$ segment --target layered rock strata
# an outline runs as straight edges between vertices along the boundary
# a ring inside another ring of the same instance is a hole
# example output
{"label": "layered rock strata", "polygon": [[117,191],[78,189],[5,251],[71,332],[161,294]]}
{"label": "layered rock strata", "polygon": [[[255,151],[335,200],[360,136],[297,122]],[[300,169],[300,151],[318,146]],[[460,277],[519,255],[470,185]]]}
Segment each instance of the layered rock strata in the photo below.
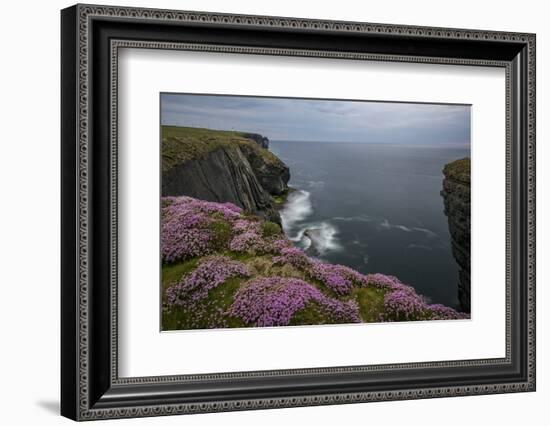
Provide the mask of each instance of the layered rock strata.
{"label": "layered rock strata", "polygon": [[163,149],[162,196],[178,196],[185,195],[208,201],[233,203],[248,212],[261,216],[266,219],[280,224],[281,219],[272,199],[272,195],[280,196],[287,193],[290,176],[289,169],[280,159],[263,146],[268,146],[267,138],[254,134],[165,126],[163,130]]}

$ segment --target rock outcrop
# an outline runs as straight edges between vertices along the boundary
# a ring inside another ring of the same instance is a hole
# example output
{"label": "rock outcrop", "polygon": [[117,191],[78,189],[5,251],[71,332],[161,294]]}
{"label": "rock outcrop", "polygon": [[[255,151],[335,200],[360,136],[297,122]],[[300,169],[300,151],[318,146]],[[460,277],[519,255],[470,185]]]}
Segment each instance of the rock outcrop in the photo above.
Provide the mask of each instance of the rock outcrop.
{"label": "rock outcrop", "polygon": [[262,135],[254,133],[240,133],[241,136],[245,138],[250,139],[254,141],[261,147],[265,149],[269,149],[269,138],[265,137]]}
{"label": "rock outcrop", "polygon": [[471,224],[470,201],[470,158],[464,158],[453,162],[446,165],[443,170],[444,175],[442,195],[444,200],[444,212],[448,218],[449,228],[451,236],[452,253],[459,267],[458,288],[458,296],[461,308],[465,312],[470,312],[470,228]]}
{"label": "rock outcrop", "polygon": [[251,145],[241,144],[239,147],[241,151],[245,156],[251,166],[254,173],[263,188],[271,195],[282,195],[288,192],[288,188],[287,184],[290,178],[289,168],[281,161],[276,157],[278,161],[266,161],[264,154],[262,151]]}
{"label": "rock outcrop", "polygon": [[290,175],[288,167],[279,159],[262,145],[267,139],[260,135],[189,128],[163,127],[163,149],[162,196],[178,196],[185,195],[208,201],[233,203],[246,211],[263,217],[270,221],[280,224],[281,220],[272,200],[272,195],[281,195],[287,192]]}

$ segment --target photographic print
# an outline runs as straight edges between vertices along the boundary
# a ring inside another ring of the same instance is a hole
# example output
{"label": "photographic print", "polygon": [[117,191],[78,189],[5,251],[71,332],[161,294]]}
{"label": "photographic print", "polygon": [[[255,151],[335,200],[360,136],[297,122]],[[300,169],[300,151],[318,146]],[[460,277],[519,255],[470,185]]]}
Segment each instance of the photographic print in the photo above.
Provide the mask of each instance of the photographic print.
{"label": "photographic print", "polygon": [[470,319],[470,105],[167,93],[160,93],[161,176],[161,331],[178,330]]}

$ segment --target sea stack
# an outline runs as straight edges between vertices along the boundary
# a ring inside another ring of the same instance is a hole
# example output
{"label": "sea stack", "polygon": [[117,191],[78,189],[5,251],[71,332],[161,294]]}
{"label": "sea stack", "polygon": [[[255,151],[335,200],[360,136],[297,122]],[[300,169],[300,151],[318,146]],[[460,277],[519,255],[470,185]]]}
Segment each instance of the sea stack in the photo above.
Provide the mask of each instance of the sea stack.
{"label": "sea stack", "polygon": [[465,312],[470,312],[470,233],[471,220],[470,205],[471,201],[470,190],[471,186],[470,175],[470,158],[464,158],[450,163],[445,166],[443,170],[444,177],[443,182],[443,189],[441,192],[444,202],[444,212],[448,219],[449,228],[451,239],[452,253],[459,267],[458,286],[458,296],[461,309]]}

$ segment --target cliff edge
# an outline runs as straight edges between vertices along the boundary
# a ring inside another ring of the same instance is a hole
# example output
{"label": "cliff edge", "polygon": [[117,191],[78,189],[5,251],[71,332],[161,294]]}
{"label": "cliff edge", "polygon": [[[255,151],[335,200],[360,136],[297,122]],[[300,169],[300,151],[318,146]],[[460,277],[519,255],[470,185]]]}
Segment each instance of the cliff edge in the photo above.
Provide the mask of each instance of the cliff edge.
{"label": "cliff edge", "polygon": [[207,201],[232,203],[249,213],[253,213],[273,222],[280,223],[280,217],[272,200],[273,195],[283,195],[288,191],[289,169],[281,160],[268,150],[268,138],[258,134],[229,131],[221,131],[188,127],[162,126],[162,196],[189,196]]}
{"label": "cliff edge", "polygon": [[464,312],[470,312],[470,228],[471,224],[470,201],[470,158],[464,158],[450,163],[445,166],[443,170],[444,175],[442,195],[444,200],[444,213],[448,217],[449,229],[451,236],[452,253],[459,267],[458,288],[458,296],[461,307]]}

